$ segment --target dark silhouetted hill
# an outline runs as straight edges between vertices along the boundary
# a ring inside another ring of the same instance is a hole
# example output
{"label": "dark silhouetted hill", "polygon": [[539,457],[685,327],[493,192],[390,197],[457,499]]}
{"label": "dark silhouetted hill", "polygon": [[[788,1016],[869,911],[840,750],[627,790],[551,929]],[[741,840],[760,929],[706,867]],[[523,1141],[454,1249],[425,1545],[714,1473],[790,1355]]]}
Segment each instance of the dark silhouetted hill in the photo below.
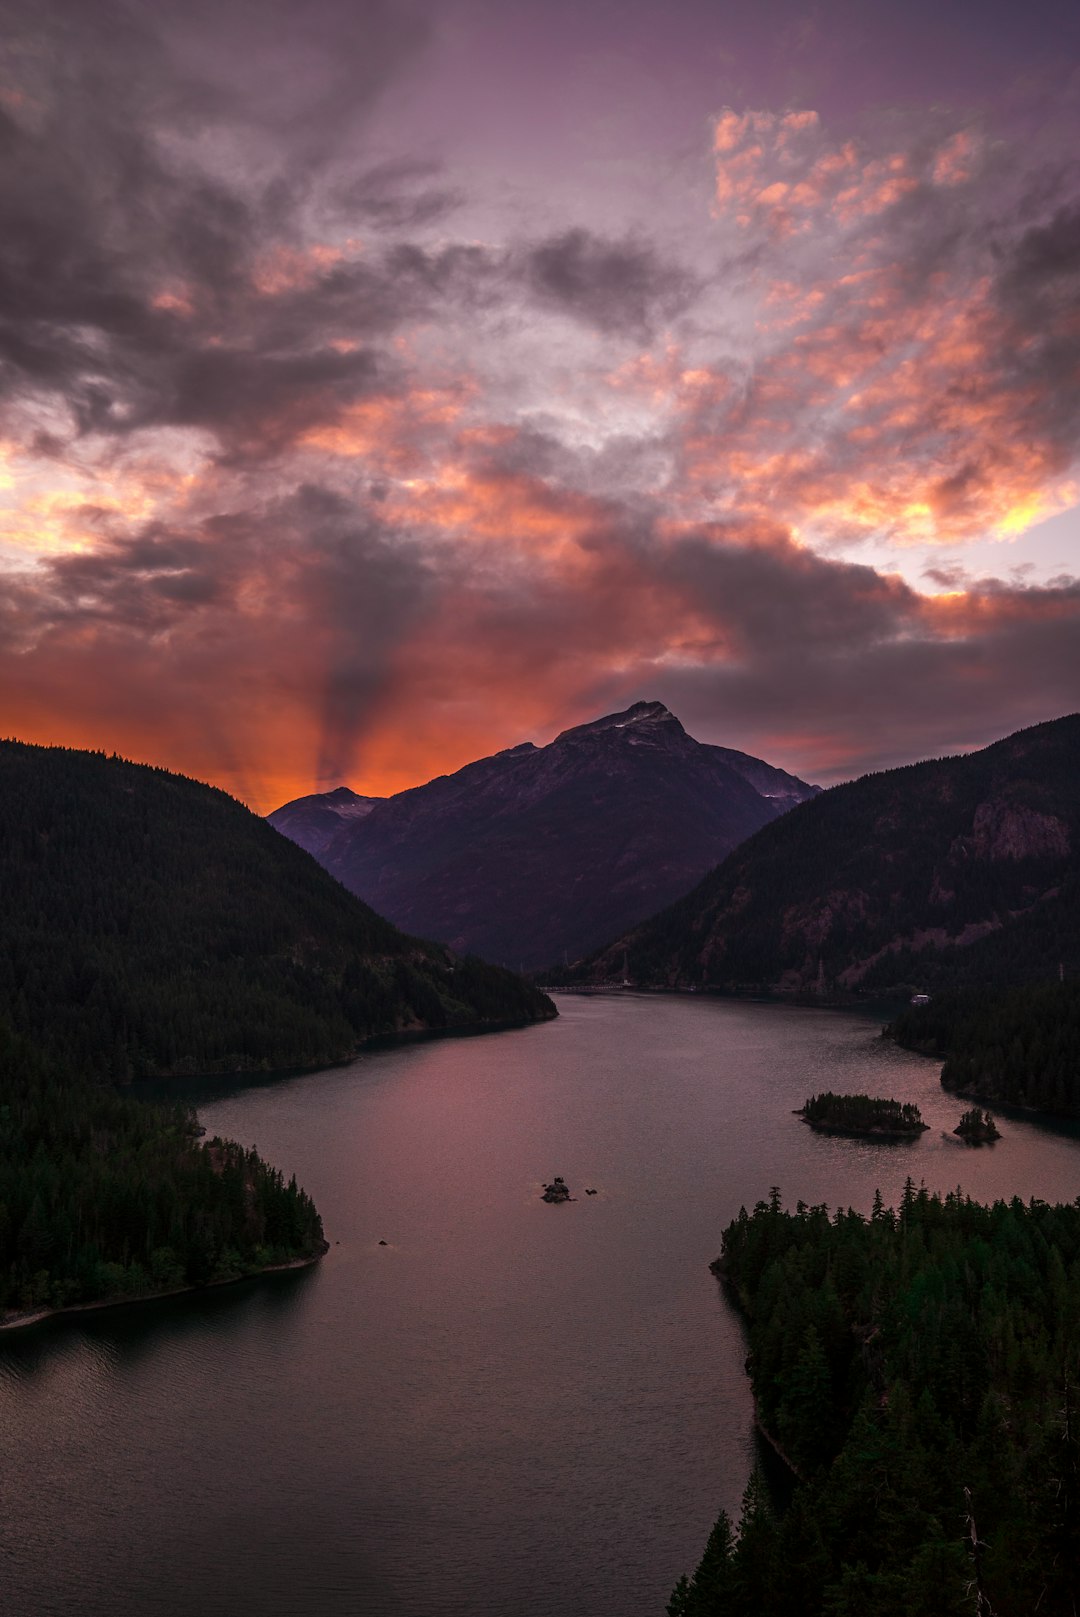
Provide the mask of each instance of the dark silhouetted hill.
{"label": "dark silhouetted hill", "polygon": [[554,1014],[549,1001],[514,976],[402,934],[329,877],[313,859],[223,792],[177,775],[93,753],[8,742],[0,746],[0,1018],[49,1060],[52,1071],[125,1080],[134,1076],[311,1066],[347,1058],[369,1035],[528,1020]]}
{"label": "dark silhouetted hill", "polygon": [[612,942],[573,974],[590,980],[622,976],[668,986],[706,986],[733,991],[763,987],[787,993],[841,996],[917,988],[1036,981],[1080,971],[1080,714],[1024,730],[980,751],[877,773],[821,794],[755,834],[677,903]]}

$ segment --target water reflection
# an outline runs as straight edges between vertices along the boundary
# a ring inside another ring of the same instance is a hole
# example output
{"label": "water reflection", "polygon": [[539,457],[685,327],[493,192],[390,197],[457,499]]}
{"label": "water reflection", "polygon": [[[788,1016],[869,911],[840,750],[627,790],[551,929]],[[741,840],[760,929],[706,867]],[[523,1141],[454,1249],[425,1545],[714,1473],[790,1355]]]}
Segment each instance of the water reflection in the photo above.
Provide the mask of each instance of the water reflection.
{"label": "water reflection", "polygon": [[[809,1010],[629,996],[564,1000],[561,1021],[542,1028],[370,1053],[350,1067],[276,1082],[190,1084],[207,1127],[254,1145],[313,1192],[335,1245],[318,1269],[92,1316],[0,1342],[0,1556],[6,1609],[31,1617],[76,1611],[88,1617],[229,1613],[494,1617],[643,1617],[661,1612],[674,1579],[696,1559],[718,1506],[737,1509],[754,1446],[741,1329],[707,1271],[726,1221],[780,1184],[787,1199],[869,1207],[876,1187],[895,1203],[908,1174],[934,1188],[1071,1199],[1080,1187],[1077,1131],[1007,1116],[998,1145],[973,1151],[950,1135],[964,1105],[940,1090],[936,1065],[879,1041],[875,1022]],[[932,1129],[907,1150],[813,1133],[792,1111],[819,1089],[862,1089],[918,1103]],[[538,1190],[560,1172],[579,1198],[568,1206],[544,1206]]]}

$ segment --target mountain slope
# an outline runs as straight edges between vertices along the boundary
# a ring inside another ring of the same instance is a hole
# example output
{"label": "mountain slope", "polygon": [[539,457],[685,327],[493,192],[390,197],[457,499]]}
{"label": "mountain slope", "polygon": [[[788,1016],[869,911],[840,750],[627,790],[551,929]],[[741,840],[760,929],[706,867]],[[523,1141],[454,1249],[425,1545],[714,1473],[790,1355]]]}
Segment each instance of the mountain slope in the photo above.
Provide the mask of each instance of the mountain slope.
{"label": "mountain slope", "polygon": [[[377,804],[363,818],[347,823],[317,856],[346,886],[402,926],[515,967],[535,968],[584,952],[683,891],[747,835],[817,790],[758,759],[693,740],[663,704],[641,702],[627,710],[566,731],[542,749],[527,742]],[[269,816],[272,824],[292,836],[289,805]]]}
{"label": "mountain slope", "polygon": [[292,801],[275,810],[271,818],[273,824],[291,840],[316,857],[324,850],[347,823],[365,817],[382,799],[362,796],[343,786],[329,792],[312,794]]}
{"label": "mountain slope", "polygon": [[311,858],[221,791],[167,772],[96,754],[8,742],[0,746],[0,1017],[65,1072],[112,1077],[313,1065],[347,1057],[365,1036],[409,1028],[437,1028],[552,1015],[550,1003],[510,975],[405,936],[341,888]]}
{"label": "mountain slope", "polygon": [[1080,969],[1080,715],[1069,716],[1018,733],[979,752],[882,772],[830,790],[757,833],[679,902],[601,951],[578,972],[587,978],[622,975],[624,958],[635,980],[725,987],[767,986],[788,992],[866,993],[899,985],[1026,980],[1056,974],[1060,961]]}

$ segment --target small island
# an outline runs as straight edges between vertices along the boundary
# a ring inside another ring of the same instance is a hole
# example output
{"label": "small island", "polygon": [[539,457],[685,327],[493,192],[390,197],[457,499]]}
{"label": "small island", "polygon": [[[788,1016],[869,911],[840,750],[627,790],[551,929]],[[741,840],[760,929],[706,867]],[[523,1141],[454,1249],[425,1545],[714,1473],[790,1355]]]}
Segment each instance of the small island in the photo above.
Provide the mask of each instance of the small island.
{"label": "small island", "polygon": [[843,1095],[827,1092],[810,1097],[797,1113],[812,1127],[821,1132],[879,1139],[914,1139],[927,1128],[916,1105],[887,1098],[871,1097],[864,1094]]}
{"label": "small island", "polygon": [[990,1111],[977,1106],[965,1111],[953,1133],[969,1144],[978,1145],[992,1142],[1000,1138],[1000,1132]]}
{"label": "small island", "polygon": [[555,1176],[552,1183],[543,1185],[542,1200],[549,1203],[561,1203],[573,1200],[570,1194],[570,1190],[562,1176]]}

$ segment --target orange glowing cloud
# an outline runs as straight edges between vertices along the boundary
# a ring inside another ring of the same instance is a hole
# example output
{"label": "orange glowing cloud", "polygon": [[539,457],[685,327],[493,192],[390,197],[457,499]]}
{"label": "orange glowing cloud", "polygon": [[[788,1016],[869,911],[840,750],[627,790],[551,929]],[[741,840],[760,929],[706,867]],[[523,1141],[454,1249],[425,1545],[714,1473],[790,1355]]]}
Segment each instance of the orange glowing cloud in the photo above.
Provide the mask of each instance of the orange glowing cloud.
{"label": "orange glowing cloud", "polygon": [[[17,239],[0,247],[19,317],[6,324],[0,482],[0,671],[4,729],[46,740],[116,748],[225,783],[261,809],[320,784],[386,792],[641,696],[659,695],[712,735],[817,774],[873,761],[882,734],[907,755],[933,746],[943,707],[962,708],[965,725],[1024,723],[1074,689],[1080,591],[1071,584],[972,583],[942,564],[935,596],[857,558],[909,546],[1015,535],[1080,497],[1074,453],[1080,416],[1080,216],[1060,177],[1002,187],[1002,141],[936,112],[905,137],[902,111],[854,136],[823,108],[723,109],[711,127],[711,189],[683,163],[660,200],[651,173],[623,212],[615,183],[586,228],[552,195],[527,214],[415,163],[368,164],[350,78],[332,107],[350,107],[347,150],[314,138],[302,161],[275,169],[265,108],[239,126],[234,161],[270,142],[250,173],[228,172],[213,128],[149,130],[146,108],[195,107],[187,81],[144,96],[118,75],[112,120],[81,166],[66,123],[25,125],[27,169],[5,194]],[[130,165],[131,196],[106,194],[99,173],[125,123],[155,161]],[[91,97],[80,109],[89,134],[100,112]]]}
{"label": "orange glowing cloud", "polygon": [[830,149],[817,112],[801,111],[779,115],[764,111],[735,112],[729,107],[715,120],[713,146],[716,162],[715,205],[721,215],[732,214],[739,227],[764,226],[780,238],[819,229],[821,216],[831,216],[831,223],[847,228],[887,212],[926,183],[953,188],[970,180],[976,171],[982,146],[975,132],[961,129],[931,153],[895,151],[875,156],[850,140]]}
{"label": "orange glowing cloud", "polygon": [[339,414],[299,434],[297,447],[318,450],[338,457],[364,459],[373,470],[400,477],[420,474],[429,467],[432,441],[459,422],[477,388],[475,382],[467,378],[442,386],[417,386],[400,394],[371,396],[348,404]]}
{"label": "orange glowing cloud", "polygon": [[[819,119],[728,111],[715,124],[719,202],[741,228],[757,222],[785,241],[780,273],[766,279],[757,299],[761,346],[744,385],[732,394],[726,369],[713,371],[716,386],[680,387],[669,363],[664,377],[675,416],[682,509],[721,509],[755,518],[781,518],[809,541],[855,541],[870,534],[902,545],[1014,536],[1077,501],[1070,434],[1055,428],[1052,407],[1043,403],[1049,370],[1025,359],[1051,338],[1038,325],[1019,335],[996,270],[977,271],[974,251],[944,259],[925,275],[913,274],[906,238],[893,239],[881,216],[917,193],[930,207],[933,192],[972,182],[984,155],[979,136],[965,128],[932,146],[874,156],[850,143],[826,150]],[[1052,306],[1057,344],[1070,342],[1069,306],[1059,297]],[[1039,430],[1018,430],[1017,422],[1041,419]]]}
{"label": "orange glowing cloud", "polygon": [[252,283],[260,294],[267,297],[277,297],[290,292],[307,290],[317,285],[330,271],[363,251],[363,244],[358,238],[350,238],[341,245],[315,242],[302,247],[276,246],[257,260],[252,272]]}

